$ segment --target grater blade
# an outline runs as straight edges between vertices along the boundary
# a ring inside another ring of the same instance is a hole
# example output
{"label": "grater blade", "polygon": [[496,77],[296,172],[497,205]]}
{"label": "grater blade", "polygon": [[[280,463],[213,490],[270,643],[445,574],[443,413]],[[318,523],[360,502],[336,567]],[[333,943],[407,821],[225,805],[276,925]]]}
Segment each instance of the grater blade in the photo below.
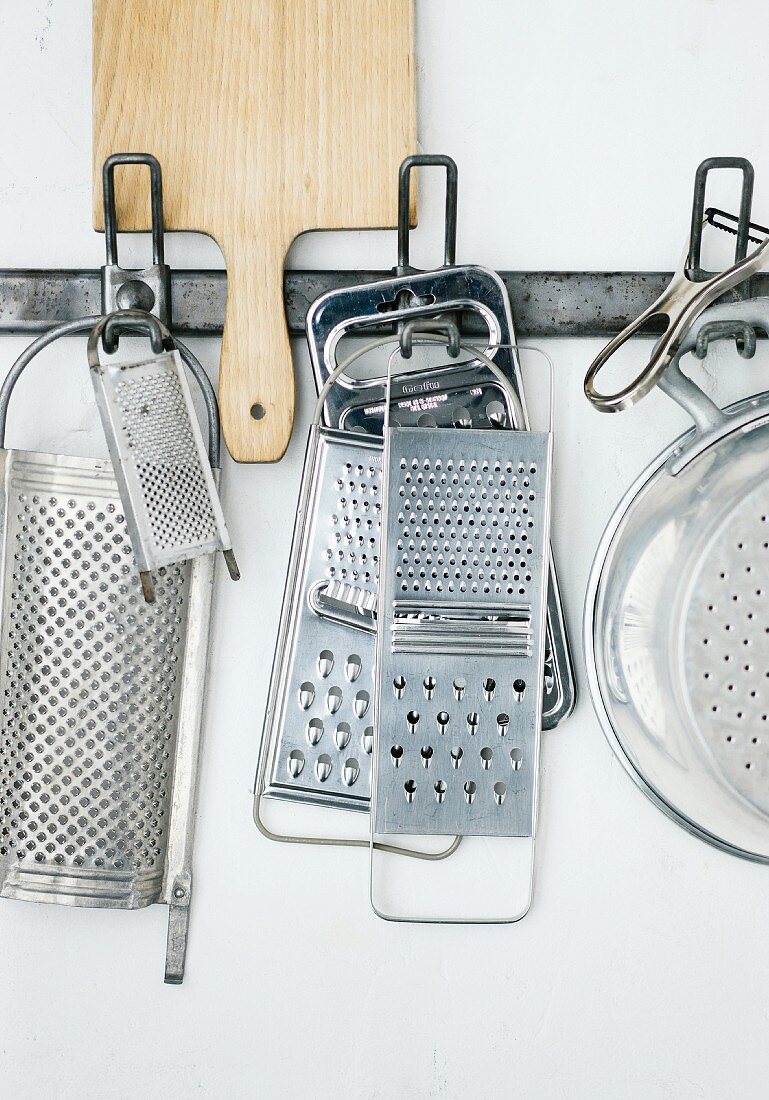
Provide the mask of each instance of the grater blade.
{"label": "grater blade", "polygon": [[178,350],[172,350],[136,364],[96,363],[90,368],[96,399],[122,498],[129,532],[147,599],[153,598],[150,574],[161,567],[220,550],[224,551],[232,575],[231,543]]}
{"label": "grater blade", "polygon": [[376,834],[533,836],[541,716],[551,440],[549,433],[468,431],[394,427],[386,433],[385,462],[386,472],[377,645],[376,720],[373,828]]}

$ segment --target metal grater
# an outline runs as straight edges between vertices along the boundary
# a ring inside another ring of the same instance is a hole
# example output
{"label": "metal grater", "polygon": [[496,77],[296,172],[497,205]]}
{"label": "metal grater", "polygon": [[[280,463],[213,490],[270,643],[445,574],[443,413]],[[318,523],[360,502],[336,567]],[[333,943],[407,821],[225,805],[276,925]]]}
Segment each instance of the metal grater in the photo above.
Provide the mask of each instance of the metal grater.
{"label": "metal grater", "polygon": [[[269,752],[265,794],[274,797],[369,812],[373,729],[372,706],[379,565],[382,442],[379,438],[321,427],[308,447],[263,737],[263,750]],[[442,389],[432,391],[434,414],[450,423],[457,407],[468,408],[467,390],[472,387],[482,423],[490,423],[485,411],[490,404],[503,423],[511,416],[508,396],[497,383],[478,383],[475,374],[458,368],[456,381],[444,370]],[[420,418],[424,413],[407,402],[399,415]]]}
{"label": "metal grater", "polygon": [[131,364],[101,363],[97,342],[103,336],[105,348],[114,351],[116,326],[131,318],[142,318],[140,311],[117,311],[96,328],[89,341],[89,361],[96,399],[118,483],[146,600],[154,599],[151,574],[162,566],[223,550],[232,578],[239,576],[224,518],[179,353],[168,345],[150,360]]}
{"label": "metal grater", "polygon": [[385,436],[385,495],[377,655],[376,769],[373,830],[378,834],[528,836],[533,834],[542,691],[551,437],[547,433],[521,432],[504,435],[479,429],[459,433],[439,429],[389,428]]}
{"label": "metal grater", "polygon": [[[174,984],[182,981],[191,893],[191,861],[198,755],[215,558],[208,556],[158,567],[153,605],[143,600],[129,525],[110,461],[0,449],[4,505],[0,523],[2,733],[0,737],[0,893],[3,897],[72,905],[132,909],[163,901],[170,906],[165,980]],[[12,368],[0,392],[0,445],[3,449],[7,406],[16,381],[33,356],[60,336],[91,330],[97,318],[89,318],[57,328],[34,341]],[[199,364],[185,349],[185,358],[206,392],[212,465],[218,470],[218,428],[214,393]]]}

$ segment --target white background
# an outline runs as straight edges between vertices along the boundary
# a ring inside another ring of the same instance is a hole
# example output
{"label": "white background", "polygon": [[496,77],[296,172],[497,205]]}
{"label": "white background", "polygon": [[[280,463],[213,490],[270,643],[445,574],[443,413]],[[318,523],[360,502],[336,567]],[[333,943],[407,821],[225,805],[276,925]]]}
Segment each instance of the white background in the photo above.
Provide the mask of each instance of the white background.
{"label": "white background", "polygon": [[[615,503],[638,471],[686,422],[659,392],[620,417],[601,417],[586,406],[580,383],[599,342],[563,340],[548,345],[557,362],[557,426],[553,537],[582,691],[576,713],[564,728],[545,737],[536,891],[533,910],[517,927],[441,928],[386,925],[368,908],[366,852],[286,848],[263,841],[251,822],[251,791],[311,401],[306,354],[296,346],[300,403],[288,456],[277,467],[225,465],[223,496],[244,579],[235,587],[219,572],[195,861],[195,895],[186,982],[177,989],[162,985],[166,909],[117,914],[0,901],[0,1088],[6,1097],[283,1096],[764,1097],[769,1069],[769,871],[713,851],[672,824],[635,789],[603,739],[584,686],[580,637],[583,592],[594,549]],[[460,167],[459,259],[510,269],[672,269],[687,235],[693,170],[705,155],[743,154],[757,165],[756,218],[769,218],[765,5],[759,0],[543,0],[416,0],[419,148],[453,155]],[[0,8],[0,267],[98,266],[104,245],[90,225],[90,3],[85,0],[4,0]],[[9,443],[79,453],[99,445],[82,343],[72,342],[39,364],[12,409]],[[303,239],[289,257],[299,267],[392,266],[394,233],[347,233]],[[437,254],[441,190],[426,181],[412,258],[427,265]],[[172,239],[167,252],[177,266],[220,266],[214,243],[187,235]],[[759,386],[766,353],[756,368],[734,367],[728,386],[708,385],[722,399]],[[5,370],[23,344],[3,337],[0,362]],[[199,340],[194,346],[214,369],[218,346]],[[340,172],[357,150],[336,149]],[[147,253],[130,241],[125,259]]]}

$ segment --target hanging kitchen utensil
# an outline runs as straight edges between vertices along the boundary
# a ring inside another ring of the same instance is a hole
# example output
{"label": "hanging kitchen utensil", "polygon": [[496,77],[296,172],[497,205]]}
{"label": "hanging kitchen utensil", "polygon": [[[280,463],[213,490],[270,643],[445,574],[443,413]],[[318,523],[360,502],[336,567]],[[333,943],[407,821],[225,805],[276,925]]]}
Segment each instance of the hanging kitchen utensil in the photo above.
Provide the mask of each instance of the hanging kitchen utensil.
{"label": "hanging kitchen utensil", "polygon": [[[377,624],[374,761],[371,820],[371,900],[376,912],[387,919],[453,922],[505,922],[520,919],[530,905],[542,704],[552,444],[552,431],[503,433],[482,429],[391,427],[389,384],[385,405],[380,576]],[[408,885],[398,912],[388,874],[392,859],[372,846],[400,838],[461,835],[461,860],[466,873],[468,838],[484,838],[480,850],[497,838],[523,840],[526,855],[513,908],[475,911],[475,899],[451,868],[403,874]],[[492,360],[472,348],[503,386],[510,385]],[[436,882],[436,874],[444,878],[444,893]],[[401,336],[407,346],[410,321]],[[434,904],[443,892],[444,909]]]}
{"label": "hanging kitchen utensil", "polygon": [[121,497],[133,550],[147,603],[154,600],[152,573],[162,566],[222,550],[232,579],[240,577],[179,353],[174,348],[171,335],[163,326],[159,340],[153,338],[153,358],[135,363],[102,362],[99,351],[101,341],[108,353],[116,349],[116,333],[124,323],[142,321],[143,312],[125,309],[109,315],[93,331],[88,344],[88,357],[97,403]]}
{"label": "hanging kitchen utensil", "polygon": [[[158,568],[155,604],[144,602],[118,481],[109,461],[4,448],[8,402],[19,377],[34,357],[57,338],[95,329],[110,340],[115,318],[89,317],[63,325],[39,337],[17,360],[0,389],[0,465],[3,487],[1,580],[3,613],[0,629],[0,676],[3,686],[3,717],[0,744],[0,895],[10,898],[105,908],[134,909],[159,901],[170,905],[165,981],[178,984],[183,976],[191,893],[191,862],[200,734],[214,568],[212,554]],[[202,367],[186,348],[176,345],[203,392],[208,419],[209,461],[216,477],[220,463],[216,397]],[[153,316],[132,313],[119,316],[122,330],[147,332],[158,351],[168,334]]]}
{"label": "hanging kitchen utensil", "polygon": [[[635,404],[653,389],[673,361],[689,328],[705,308],[728,291],[746,281],[764,263],[769,243],[769,231],[750,222],[754,173],[751,163],[743,158],[723,157],[706,159],[699,166],[696,173],[690,237],[683,257],[666,291],[634,321],[608,343],[588,369],[584,384],[585,394],[596,409],[605,412],[618,412]],[[667,325],[656,343],[648,363],[632,382],[614,393],[599,393],[596,387],[597,377],[616,351],[650,322],[658,318]],[[739,218],[714,209],[704,211],[705,191],[708,173],[715,168],[738,169],[743,176]],[[716,274],[704,272],[701,266],[702,231],[705,223],[736,234],[735,261],[732,266]],[[747,255],[748,241],[756,241],[759,246]],[[760,231],[760,238],[751,234],[751,230]]]}
{"label": "hanging kitchen utensil", "polygon": [[593,704],[612,747],[634,780],[659,807],[690,832],[727,852],[769,863],[769,754],[769,587],[765,582],[769,555],[769,393],[764,392],[720,410],[680,368],[679,359],[690,349],[702,358],[711,339],[734,335],[744,356],[754,354],[755,328],[769,334],[769,298],[714,305],[694,323],[658,384],[692,417],[695,426],[672,443],[638,478],[618,506],[601,541],[590,576],[584,619],[585,652]]}
{"label": "hanging kitchen utensil", "polygon": [[[480,314],[489,330],[482,349],[501,370],[508,384],[504,388],[479,360],[462,363],[448,361],[446,365],[392,379],[392,422],[407,425],[521,429],[529,425],[509,298],[503,282],[495,272],[475,265],[455,266],[458,168],[449,156],[423,155],[406,158],[399,172],[398,261],[394,278],[332,291],[318,298],[307,313],[307,337],[316,383],[320,390],[332,372],[342,339],[349,336],[372,337],[382,325],[402,327],[409,321],[420,320],[427,324],[468,313]],[[411,267],[409,221],[411,171],[420,166],[446,169],[446,203],[443,267],[422,273]],[[576,700],[576,686],[557,578],[551,554],[549,571],[543,728],[550,731],[571,714]],[[343,377],[328,392],[323,421],[331,427],[373,436],[368,445],[371,454],[381,447],[385,383],[383,377],[364,378]]]}
{"label": "hanging kitchen utensil", "polygon": [[[277,648],[263,745],[268,754],[266,796],[369,812],[370,799],[370,760],[373,747],[372,701],[379,563],[381,492],[381,439],[320,426],[316,446],[308,448]],[[481,408],[497,400],[501,416],[511,422],[514,411],[509,395],[494,382],[494,393],[485,380],[478,381],[472,368],[458,369],[456,381],[442,369],[443,393],[453,392],[463,404],[462,424],[471,427],[475,421],[467,394],[473,390]],[[457,425],[456,405],[440,401],[431,407],[428,423],[448,427]],[[427,371],[420,374],[431,396],[436,392],[430,385]],[[414,411],[413,418],[424,425],[426,414]],[[488,429],[490,421],[481,413],[481,424]]]}

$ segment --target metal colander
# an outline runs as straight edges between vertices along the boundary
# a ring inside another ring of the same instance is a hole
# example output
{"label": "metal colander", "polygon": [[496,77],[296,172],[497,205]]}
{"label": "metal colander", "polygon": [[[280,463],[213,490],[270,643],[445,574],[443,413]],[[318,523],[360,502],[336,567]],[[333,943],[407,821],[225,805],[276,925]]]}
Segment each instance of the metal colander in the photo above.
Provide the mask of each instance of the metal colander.
{"label": "metal colander", "polygon": [[119,485],[146,599],[153,600],[152,572],[162,566],[222,550],[233,578],[239,576],[224,518],[179,353],[169,346],[169,337],[163,337],[163,345],[151,360],[130,364],[100,361],[99,344],[113,350],[117,326],[140,316],[134,311],[117,311],[97,326],[89,341],[89,361],[97,402],[115,472]]}
{"label": "metal colander", "polygon": [[[0,460],[4,498],[2,514],[0,664],[3,698],[0,743],[0,895],[13,898],[76,905],[132,909],[163,900],[170,905],[166,980],[179,983],[183,974],[191,885],[191,853],[198,752],[213,578],[213,556],[158,567],[153,604],[145,602],[118,480],[109,461],[1,449]],[[91,329],[100,318],[89,318],[56,328],[30,345],[13,367],[0,392],[0,446],[4,447],[6,413],[15,382],[36,353],[59,337]],[[211,464],[218,468],[218,426],[214,393],[198,362],[184,349],[184,358],[203,390],[208,410]],[[122,323],[156,330],[156,319],[124,319]]]}
{"label": "metal colander", "polygon": [[704,356],[708,340],[737,335],[747,356],[754,353],[756,328],[769,333],[769,299],[754,299],[710,308],[695,324],[659,385],[690,414],[697,426],[674,442],[635,483],[619,506],[603,538],[590,579],[585,616],[585,644],[593,699],[610,741],[628,770],[651,798],[685,828],[730,852],[769,862],[769,754],[769,585],[765,582],[769,551],[769,493],[766,480],[766,457],[769,444],[769,397],[765,392],[722,411],[680,370],[679,358],[693,348]]}

